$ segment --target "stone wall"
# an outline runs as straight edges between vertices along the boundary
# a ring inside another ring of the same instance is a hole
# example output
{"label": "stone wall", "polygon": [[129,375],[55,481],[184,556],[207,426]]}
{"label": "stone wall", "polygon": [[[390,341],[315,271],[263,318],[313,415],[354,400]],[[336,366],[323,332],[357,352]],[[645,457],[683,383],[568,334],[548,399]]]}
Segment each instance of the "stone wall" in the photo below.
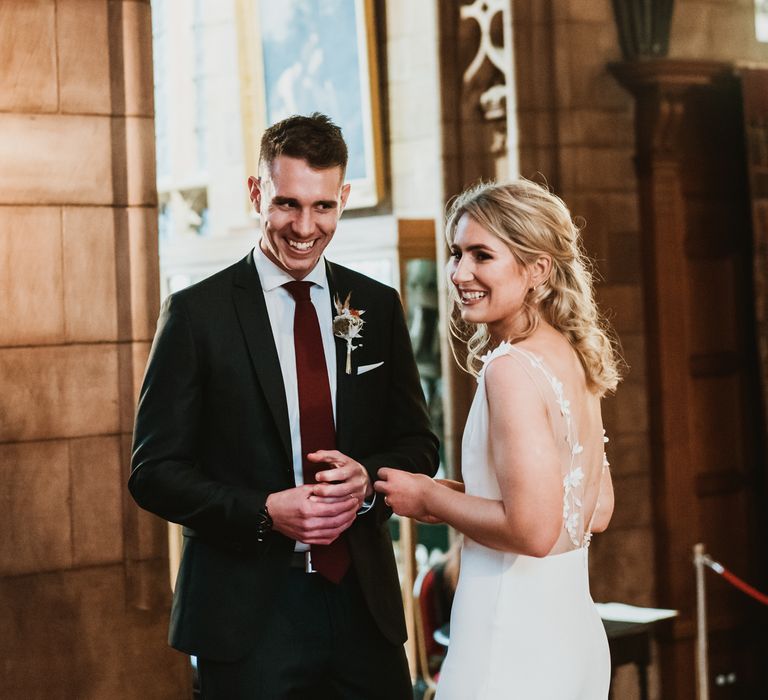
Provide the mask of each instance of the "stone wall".
{"label": "stone wall", "polygon": [[105,0],[6,0],[0,4],[0,396],[0,624],[0,696],[12,698],[177,698],[190,696],[189,667],[184,657],[168,650],[165,642],[169,596],[166,527],[158,520],[140,513],[125,494],[134,406],[157,315],[158,293],[150,11],[149,2]]}
{"label": "stone wall", "polygon": [[768,58],[768,44],[757,42],[755,32],[755,0],[676,0],[671,30],[669,57],[673,58],[702,59],[741,62],[766,62]]}

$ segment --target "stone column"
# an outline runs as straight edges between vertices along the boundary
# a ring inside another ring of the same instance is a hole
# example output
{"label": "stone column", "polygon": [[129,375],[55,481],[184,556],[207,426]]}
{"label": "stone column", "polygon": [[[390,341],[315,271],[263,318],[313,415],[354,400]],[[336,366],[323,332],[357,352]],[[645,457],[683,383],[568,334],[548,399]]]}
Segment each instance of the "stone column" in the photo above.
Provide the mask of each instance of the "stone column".
{"label": "stone column", "polygon": [[146,0],[4,0],[0,5],[0,541],[0,654],[0,696],[12,698],[190,698],[188,660],[165,646],[169,591],[165,526],[161,521],[139,513],[125,493],[135,398],[154,329],[159,294],[158,281],[150,3]]}

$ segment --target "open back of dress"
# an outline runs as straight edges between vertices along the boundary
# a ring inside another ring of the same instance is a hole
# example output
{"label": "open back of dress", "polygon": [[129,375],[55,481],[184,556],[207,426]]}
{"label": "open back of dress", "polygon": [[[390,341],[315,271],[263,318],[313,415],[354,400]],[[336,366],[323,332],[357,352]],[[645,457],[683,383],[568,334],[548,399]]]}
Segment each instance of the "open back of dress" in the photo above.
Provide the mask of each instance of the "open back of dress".
{"label": "open back of dress", "polygon": [[488,404],[485,385],[485,368],[497,357],[507,354],[521,363],[547,409],[551,431],[559,450],[563,493],[563,530],[550,555],[538,558],[490,549],[465,537],[458,586],[452,610],[449,651],[440,676],[437,700],[503,699],[548,700],[600,700],[608,697],[610,660],[604,629],[589,592],[588,553],[591,520],[597,504],[604,461],[603,435],[598,398],[589,395],[576,405],[572,404],[560,380],[551,372],[541,357],[511,343],[503,343],[483,359],[485,365],[478,378],[479,385],[466,424],[462,446],[463,475],[467,494],[500,500],[502,496],[490,456]]}

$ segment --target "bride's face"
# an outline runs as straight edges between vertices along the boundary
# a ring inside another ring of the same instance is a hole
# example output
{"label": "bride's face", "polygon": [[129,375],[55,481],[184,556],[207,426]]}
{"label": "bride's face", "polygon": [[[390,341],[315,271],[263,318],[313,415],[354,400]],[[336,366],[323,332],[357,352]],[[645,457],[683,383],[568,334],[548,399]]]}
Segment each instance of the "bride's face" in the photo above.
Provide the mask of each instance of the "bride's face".
{"label": "bride's face", "polygon": [[502,339],[515,335],[522,321],[521,311],[528,291],[537,283],[537,266],[527,267],[520,263],[506,244],[465,213],[459,220],[451,249],[451,256],[447,266],[447,272],[457,291],[462,319],[470,323],[486,323],[493,338]]}

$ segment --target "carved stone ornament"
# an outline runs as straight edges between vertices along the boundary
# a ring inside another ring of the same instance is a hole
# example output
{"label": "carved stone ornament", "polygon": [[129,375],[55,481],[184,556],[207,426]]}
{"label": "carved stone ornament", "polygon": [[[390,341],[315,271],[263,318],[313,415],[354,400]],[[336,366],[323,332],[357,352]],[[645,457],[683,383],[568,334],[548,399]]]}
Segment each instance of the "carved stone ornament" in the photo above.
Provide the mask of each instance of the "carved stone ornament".
{"label": "carved stone ornament", "polygon": [[480,95],[480,106],[486,120],[504,119],[507,112],[507,100],[508,86],[513,84],[512,74],[513,64],[511,57],[511,46],[506,45],[511,42],[505,30],[504,44],[500,47],[493,43],[491,27],[494,18],[499,12],[504,16],[510,12],[509,0],[475,0],[472,4],[460,6],[461,19],[474,19],[480,28],[480,40],[475,56],[463,75],[463,81],[466,86],[474,79],[486,59],[503,75],[503,82],[493,84]]}

